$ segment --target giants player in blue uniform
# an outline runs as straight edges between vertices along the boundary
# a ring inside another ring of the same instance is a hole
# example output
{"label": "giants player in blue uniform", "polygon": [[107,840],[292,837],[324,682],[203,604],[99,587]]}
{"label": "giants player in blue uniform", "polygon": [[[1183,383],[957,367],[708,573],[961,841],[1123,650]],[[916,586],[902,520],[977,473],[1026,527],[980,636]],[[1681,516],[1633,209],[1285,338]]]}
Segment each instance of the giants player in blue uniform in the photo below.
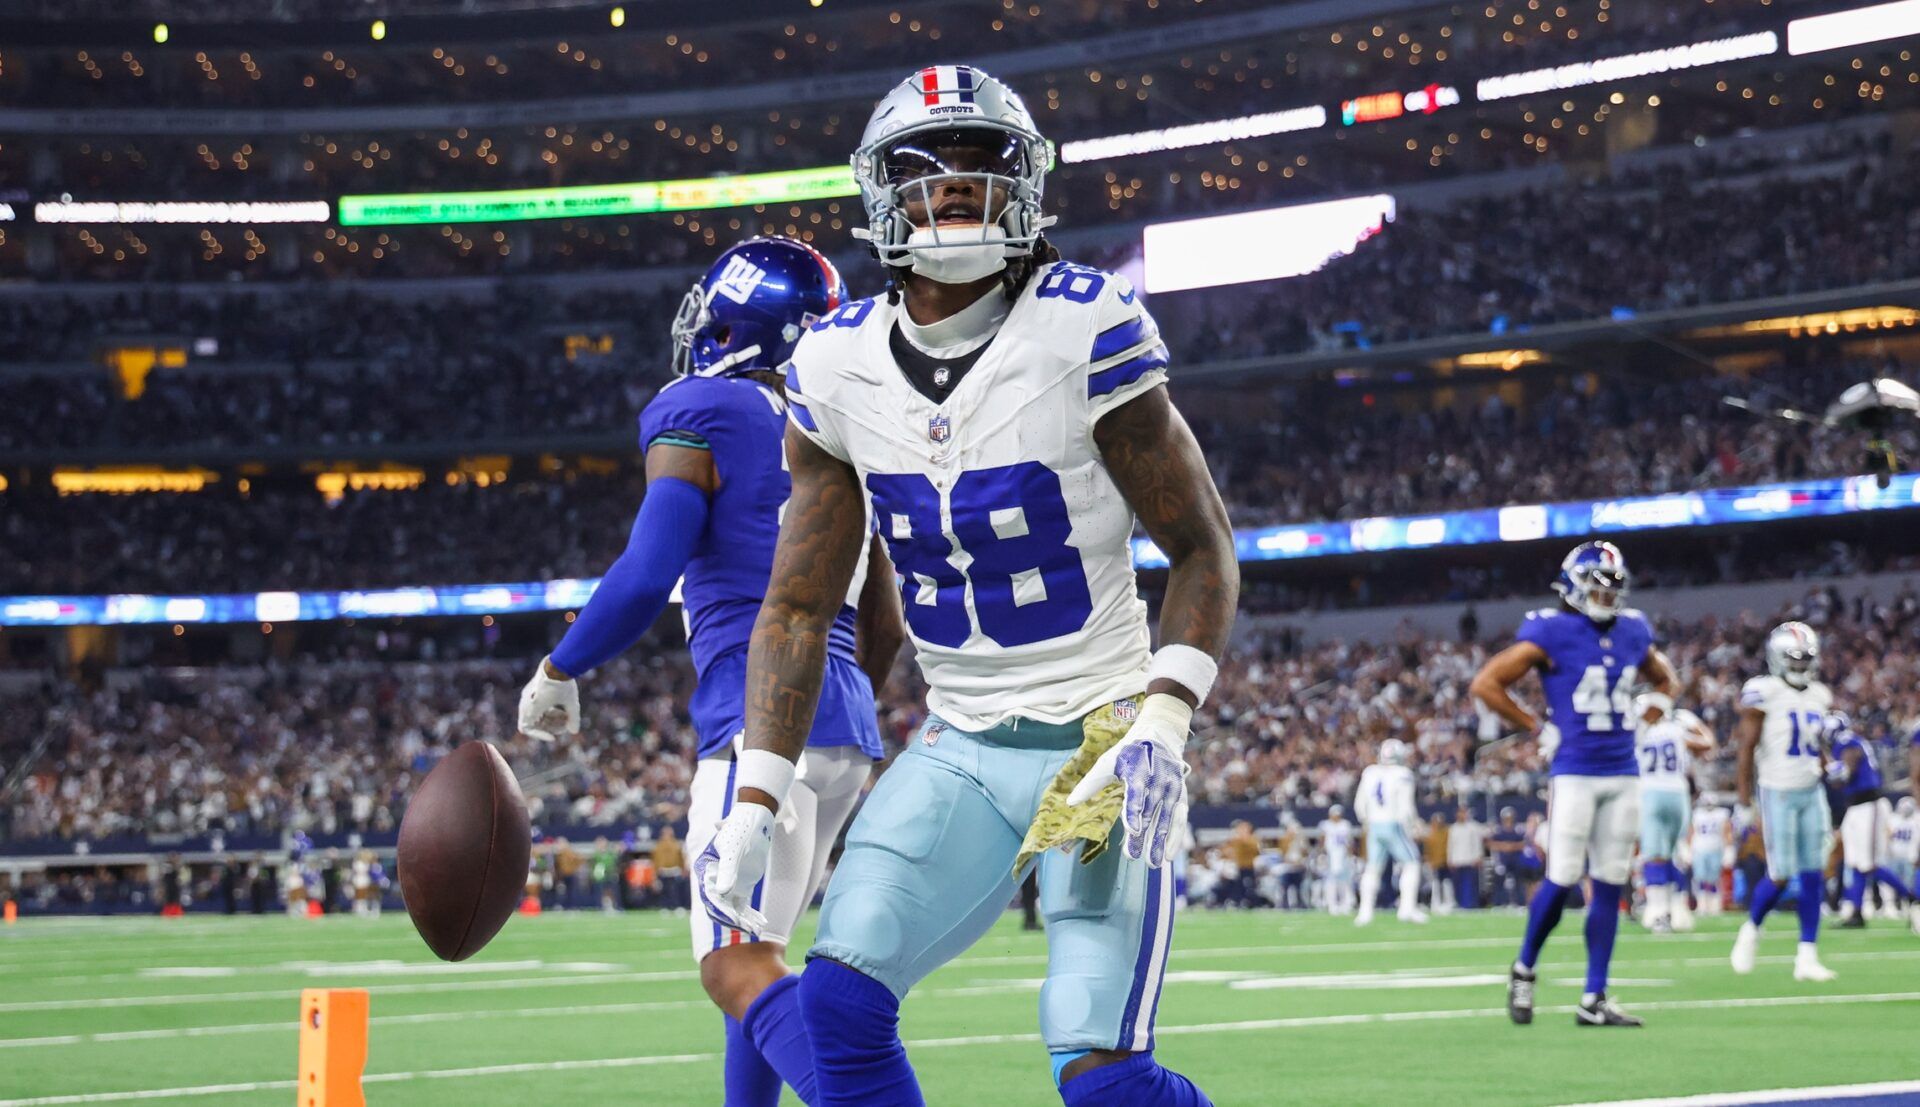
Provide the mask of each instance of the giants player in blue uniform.
{"label": "giants player in blue uniform", "polygon": [[[809,246],[784,238],[759,238],[726,250],[688,295],[673,328],[677,379],[661,390],[640,417],[648,486],[629,546],[521,695],[521,731],[542,741],[579,730],[579,677],[628,649],[661,613],[677,580],[682,582],[682,603],[698,682],[688,707],[699,737],[699,761],[691,789],[687,850],[698,857],[731,805],[744,717],[747,639],[769,581],[779,522],[791,487],[782,452],[786,407],[779,367],[807,325],[845,301],[844,285],[829,262]],[[858,570],[846,597],[859,597],[858,610],[835,597],[820,699],[794,789],[772,836],[769,865],[751,897],[758,934],[715,920],[696,896],[690,916],[694,953],[705,990],[726,1015],[725,1103],[731,1107],[775,1107],[783,1080],[807,1103],[815,1100],[812,1058],[798,1008],[797,976],[790,973],[784,957],[788,936],[822,879],[828,855],[881,752],[873,700],[903,639],[899,599],[885,551],[875,542],[864,589]]]}
{"label": "giants player in blue uniform", "polygon": [[1870,743],[1854,731],[1846,714],[1835,710],[1826,719],[1826,741],[1829,752],[1828,774],[1833,784],[1847,884],[1840,928],[1864,928],[1868,896],[1876,882],[1892,887],[1905,901],[1913,895],[1890,865],[1890,833],[1893,815],[1892,803],[1884,795],[1882,774]]}
{"label": "giants player in blue uniform", "polygon": [[[1509,1015],[1517,1025],[1532,1022],[1535,962],[1546,939],[1559,921],[1567,900],[1584,873],[1592,877],[1585,929],[1588,952],[1587,984],[1576,1017],[1579,1026],[1642,1026],[1607,997],[1605,990],[1624,883],[1628,880],[1639,821],[1639,787],[1632,708],[1637,682],[1670,697],[1676,682],[1669,662],[1653,643],[1653,631],[1642,612],[1621,607],[1630,580],[1623,556],[1610,542],[1587,542],[1568,553],[1554,587],[1562,598],[1561,606],[1530,612],[1517,632],[1515,644],[1491,658],[1473,680],[1470,692],[1522,733],[1537,733],[1541,752],[1551,760],[1547,873],[1531,902],[1523,946],[1510,972]],[[1528,673],[1538,670],[1548,707],[1544,724],[1513,699],[1508,689]]]}

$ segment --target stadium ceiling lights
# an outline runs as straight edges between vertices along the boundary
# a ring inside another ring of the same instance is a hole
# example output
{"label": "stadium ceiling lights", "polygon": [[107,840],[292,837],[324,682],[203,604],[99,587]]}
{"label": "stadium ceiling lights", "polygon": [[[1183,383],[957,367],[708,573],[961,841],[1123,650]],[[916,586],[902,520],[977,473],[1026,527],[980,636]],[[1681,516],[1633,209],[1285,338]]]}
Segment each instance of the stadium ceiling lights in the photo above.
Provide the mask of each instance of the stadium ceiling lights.
{"label": "stadium ceiling lights", "polygon": [[1792,20],[1787,27],[1787,49],[1791,56],[1837,49],[1913,35],[1920,32],[1920,0],[1900,0],[1892,2]]}
{"label": "stadium ceiling lights", "polygon": [[528,220],[642,214],[788,203],[858,195],[850,168],[845,165],[724,177],[600,185],[476,192],[342,196],[339,202],[339,221],[342,226],[524,221]]}
{"label": "stadium ceiling lights", "polygon": [[1313,129],[1327,125],[1327,109],[1316,105],[1220,120],[1063,143],[1058,149],[1062,163],[1075,163],[1201,146]]}
{"label": "stadium ceiling lights", "polygon": [[1476,99],[1485,102],[1695,68],[1773,54],[1779,49],[1779,36],[1771,30],[1542,69],[1525,71],[1483,79],[1476,83]]}

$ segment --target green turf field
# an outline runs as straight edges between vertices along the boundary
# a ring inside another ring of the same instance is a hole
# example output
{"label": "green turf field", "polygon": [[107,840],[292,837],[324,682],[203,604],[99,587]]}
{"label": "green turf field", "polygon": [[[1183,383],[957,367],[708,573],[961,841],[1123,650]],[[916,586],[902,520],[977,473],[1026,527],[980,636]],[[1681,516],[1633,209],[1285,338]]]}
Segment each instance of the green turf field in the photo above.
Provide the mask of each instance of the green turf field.
{"label": "green turf field", "polygon": [[[294,1070],[296,993],[305,986],[366,986],[373,994],[368,1100],[377,1105],[718,1104],[720,1018],[703,1000],[689,962],[684,919],[641,912],[517,918],[481,956],[457,967],[435,963],[405,920],[222,918],[26,921],[0,932],[0,1106],[124,1101],[287,1104]],[[1570,915],[1542,962],[1541,1016],[1532,1028],[1510,1027],[1503,1014],[1503,974],[1521,925],[1517,914],[1456,915],[1416,929],[1386,917],[1365,930],[1322,916],[1227,912],[1182,915],[1159,1017],[1161,1059],[1195,1077],[1219,1104],[1534,1104],[1920,1078],[1920,939],[1891,923],[1825,935],[1826,958],[1841,978],[1828,986],[1792,982],[1790,918],[1765,939],[1759,971],[1738,979],[1725,967],[1733,920],[1703,920],[1701,932],[1656,939],[1625,923],[1615,967],[1617,996],[1650,1021],[1644,1032],[1578,1029],[1568,1013],[1583,967],[1579,915]],[[1045,939],[1022,932],[1012,914],[968,955],[928,980],[903,1009],[903,1032],[932,1104],[1057,1105],[1034,1016]]]}

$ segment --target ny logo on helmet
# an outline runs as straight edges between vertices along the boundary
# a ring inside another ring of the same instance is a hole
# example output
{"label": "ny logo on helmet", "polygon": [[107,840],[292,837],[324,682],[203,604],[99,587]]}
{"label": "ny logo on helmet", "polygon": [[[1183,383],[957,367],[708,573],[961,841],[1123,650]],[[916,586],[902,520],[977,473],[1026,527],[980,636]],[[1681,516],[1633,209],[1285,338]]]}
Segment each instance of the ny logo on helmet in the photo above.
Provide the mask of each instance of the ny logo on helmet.
{"label": "ny logo on helmet", "polygon": [[730,258],[715,281],[713,288],[714,294],[721,295],[737,304],[746,304],[756,289],[766,278],[766,271],[737,255]]}

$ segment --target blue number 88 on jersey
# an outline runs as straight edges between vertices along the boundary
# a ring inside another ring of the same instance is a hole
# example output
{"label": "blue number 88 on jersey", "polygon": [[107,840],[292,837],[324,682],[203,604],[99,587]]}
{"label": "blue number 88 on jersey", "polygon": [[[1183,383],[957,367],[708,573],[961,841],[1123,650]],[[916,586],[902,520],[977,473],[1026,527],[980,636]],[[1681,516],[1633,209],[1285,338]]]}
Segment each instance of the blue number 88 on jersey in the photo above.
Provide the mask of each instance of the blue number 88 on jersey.
{"label": "blue number 88 on jersey", "polygon": [[[880,529],[900,577],[905,615],[916,637],[939,646],[958,647],[970,637],[976,620],[981,633],[1005,648],[1043,641],[1081,630],[1092,614],[1091,596],[1079,549],[1067,543],[1072,528],[1058,475],[1044,465],[1032,461],[960,473],[947,499],[952,535],[943,526],[942,495],[924,474],[869,474],[866,481]],[[962,551],[971,559],[964,573],[950,559]]]}

